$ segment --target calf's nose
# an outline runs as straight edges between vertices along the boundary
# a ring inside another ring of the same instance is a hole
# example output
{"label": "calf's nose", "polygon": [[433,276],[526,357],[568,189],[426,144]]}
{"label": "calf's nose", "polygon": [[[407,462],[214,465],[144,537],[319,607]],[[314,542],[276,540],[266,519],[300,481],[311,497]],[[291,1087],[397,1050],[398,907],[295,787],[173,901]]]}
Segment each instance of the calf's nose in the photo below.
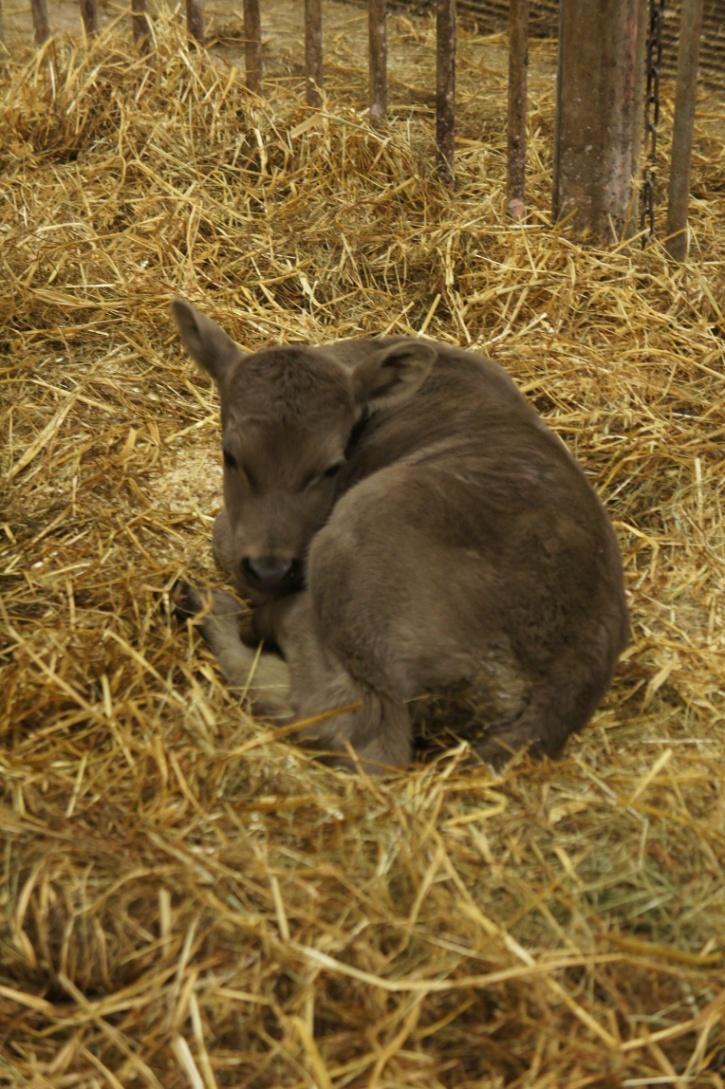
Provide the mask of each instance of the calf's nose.
{"label": "calf's nose", "polygon": [[283,589],[291,589],[294,582],[297,565],[294,560],[273,555],[267,555],[259,557],[246,557],[241,561],[242,572],[249,585],[260,590],[271,591]]}

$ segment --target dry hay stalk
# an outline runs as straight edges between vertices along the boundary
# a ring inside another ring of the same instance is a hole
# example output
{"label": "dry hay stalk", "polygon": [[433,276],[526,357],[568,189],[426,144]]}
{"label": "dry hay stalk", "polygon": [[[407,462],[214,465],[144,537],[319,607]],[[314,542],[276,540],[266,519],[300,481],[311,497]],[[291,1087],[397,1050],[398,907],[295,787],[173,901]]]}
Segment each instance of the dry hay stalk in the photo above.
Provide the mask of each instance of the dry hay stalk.
{"label": "dry hay stalk", "polygon": [[[669,264],[661,247],[586,250],[548,223],[553,52],[547,43],[532,48],[528,226],[505,221],[505,45],[462,37],[459,69],[461,103],[455,196],[436,181],[431,165],[431,23],[391,19],[391,126],[372,130],[362,112],[366,81],[352,33],[365,14],[334,8],[321,114],[303,106],[303,72],[272,49],[268,100],[247,93],[241,70],[188,45],[182,28],[156,23],[157,55],[146,62],[113,27],[83,49],[67,40],[9,73],[4,84],[0,274],[3,459],[3,658],[0,703],[3,862],[0,979],[0,1084],[42,1087],[446,1087],[723,1086],[723,722],[722,705],[723,181],[722,102],[702,99],[693,196],[694,259],[681,268]],[[247,345],[396,329],[476,345],[506,364],[598,482],[620,531],[634,616],[634,639],[603,711],[556,766],[517,764],[498,779],[468,764],[460,746],[393,782],[371,782],[322,769],[239,711],[194,639],[169,627],[158,607],[159,594],[180,571],[209,579],[209,525],[220,494],[214,394],[180,355],[166,311],[174,292],[202,300]]]}

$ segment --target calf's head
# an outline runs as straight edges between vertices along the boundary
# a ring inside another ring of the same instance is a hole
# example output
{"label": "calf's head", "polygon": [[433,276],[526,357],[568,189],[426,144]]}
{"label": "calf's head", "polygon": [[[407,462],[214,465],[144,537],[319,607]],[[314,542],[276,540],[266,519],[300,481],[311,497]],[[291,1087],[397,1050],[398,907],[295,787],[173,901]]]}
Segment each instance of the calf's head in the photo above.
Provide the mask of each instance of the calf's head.
{"label": "calf's head", "polygon": [[348,368],[331,356],[307,346],[279,346],[246,355],[219,326],[182,299],[172,302],[172,313],[188,354],[214,378],[220,393],[225,507],[231,535],[230,548],[237,579],[257,601],[286,594],[302,587],[305,554],[312,537],[326,522],[339,491],[339,473],[344,468],[354,428],[364,411],[389,410],[413,396],[424,381],[437,356],[434,347],[414,338],[381,348],[372,341],[369,354],[355,368]]}

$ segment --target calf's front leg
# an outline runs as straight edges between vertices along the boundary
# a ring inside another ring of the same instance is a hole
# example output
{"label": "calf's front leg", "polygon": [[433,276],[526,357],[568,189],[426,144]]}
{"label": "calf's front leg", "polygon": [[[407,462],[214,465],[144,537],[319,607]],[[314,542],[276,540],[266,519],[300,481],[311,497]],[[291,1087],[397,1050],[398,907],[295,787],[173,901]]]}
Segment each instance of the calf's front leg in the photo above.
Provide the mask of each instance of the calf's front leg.
{"label": "calf's front leg", "polygon": [[239,605],[231,595],[222,591],[200,592],[186,582],[177,582],[171,595],[176,618],[193,620],[218,661],[222,675],[229,686],[244,694],[250,701],[255,713],[283,722],[293,717],[289,699],[290,679],[288,665],[274,654],[259,653],[242,643],[240,628],[244,615]]}
{"label": "calf's front leg", "polygon": [[403,702],[373,689],[369,685],[354,677],[318,632],[309,591],[301,591],[255,607],[253,623],[257,637],[279,645],[290,668],[290,701],[300,724],[294,738],[304,746],[324,755],[325,762],[347,769],[361,767],[371,774],[379,774],[407,764],[411,757],[411,730],[408,712]]}

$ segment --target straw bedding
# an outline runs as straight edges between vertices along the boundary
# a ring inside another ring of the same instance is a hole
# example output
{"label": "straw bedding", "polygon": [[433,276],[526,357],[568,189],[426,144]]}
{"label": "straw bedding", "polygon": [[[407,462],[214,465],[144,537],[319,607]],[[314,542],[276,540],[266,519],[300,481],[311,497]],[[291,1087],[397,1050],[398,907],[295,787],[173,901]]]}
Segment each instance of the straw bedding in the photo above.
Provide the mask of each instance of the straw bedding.
{"label": "straw bedding", "polygon": [[[461,41],[457,192],[450,194],[431,175],[432,24],[393,17],[393,117],[388,129],[371,131],[365,118],[361,12],[338,9],[328,36],[327,104],[319,116],[303,107],[291,7],[280,4],[265,101],[249,97],[234,63],[233,19],[216,24],[227,38],[214,54],[188,48],[177,22],[159,20],[155,60],[137,58],[123,25],[110,26],[91,49],[65,38],[35,58],[10,62],[2,87],[0,300],[3,458],[2,546],[0,1085],[34,1087],[461,1089],[724,1085],[725,1074],[723,613],[723,102],[703,96],[697,117],[690,263],[671,265],[660,246],[589,249],[549,223],[553,46],[532,46],[530,219],[524,228],[504,220],[505,47],[501,39]],[[590,727],[555,765],[520,760],[498,777],[469,761],[461,744],[394,780],[374,782],[324,769],[238,709],[194,635],[170,625],[158,603],[179,573],[213,582],[209,527],[221,499],[215,393],[183,356],[169,323],[168,300],[178,292],[200,302],[246,346],[395,330],[476,346],[505,365],[579,457],[606,500],[622,544],[635,631],[609,696]]]}

